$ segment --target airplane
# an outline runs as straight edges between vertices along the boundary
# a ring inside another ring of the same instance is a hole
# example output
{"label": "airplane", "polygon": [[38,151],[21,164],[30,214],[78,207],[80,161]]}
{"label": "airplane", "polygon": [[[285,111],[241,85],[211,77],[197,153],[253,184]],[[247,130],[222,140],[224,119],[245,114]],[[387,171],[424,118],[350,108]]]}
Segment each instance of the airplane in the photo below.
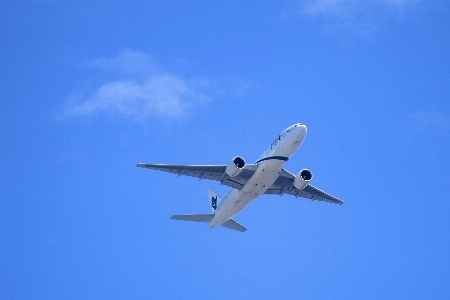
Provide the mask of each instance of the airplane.
{"label": "airplane", "polygon": [[227,165],[180,165],[139,163],[135,166],[144,168],[162,171],[180,175],[218,181],[222,184],[232,188],[223,200],[212,188],[208,189],[208,196],[212,212],[208,214],[173,215],[171,219],[178,220],[208,223],[210,229],[219,226],[245,233],[246,228],[232,218],[241,211],[252,201],[264,194],[280,195],[284,194],[332,203],[341,205],[345,202],[311,185],[312,173],[309,169],[302,169],[296,176],[283,168],[284,165],[303,143],[307,132],[307,127],[301,123],[297,123],[284,130],[253,164],[246,164],[244,159],[239,156],[234,157]]}

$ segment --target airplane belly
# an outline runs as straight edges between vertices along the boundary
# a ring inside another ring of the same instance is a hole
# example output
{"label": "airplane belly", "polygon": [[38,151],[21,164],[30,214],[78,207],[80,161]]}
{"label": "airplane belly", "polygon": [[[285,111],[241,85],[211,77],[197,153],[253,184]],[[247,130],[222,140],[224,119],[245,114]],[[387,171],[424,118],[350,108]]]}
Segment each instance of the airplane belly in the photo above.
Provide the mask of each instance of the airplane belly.
{"label": "airplane belly", "polygon": [[233,189],[225,198],[215,212],[215,215],[213,219],[210,223],[210,228],[217,226],[225,222],[236,214],[240,212],[249,202],[241,198],[241,194],[239,190]]}
{"label": "airplane belly", "polygon": [[242,188],[241,190],[232,190],[224,199],[216,211],[214,219],[210,222],[210,228],[220,225],[238,213],[253,200],[261,195],[275,182],[279,175],[285,162],[285,161],[273,159],[261,162],[253,175]]}
{"label": "airplane belly", "polygon": [[278,160],[268,160],[260,163],[256,172],[255,173],[244,186],[241,190],[241,193],[247,193],[245,194],[255,195],[255,198],[260,195],[261,195],[275,182],[279,175],[285,162]]}

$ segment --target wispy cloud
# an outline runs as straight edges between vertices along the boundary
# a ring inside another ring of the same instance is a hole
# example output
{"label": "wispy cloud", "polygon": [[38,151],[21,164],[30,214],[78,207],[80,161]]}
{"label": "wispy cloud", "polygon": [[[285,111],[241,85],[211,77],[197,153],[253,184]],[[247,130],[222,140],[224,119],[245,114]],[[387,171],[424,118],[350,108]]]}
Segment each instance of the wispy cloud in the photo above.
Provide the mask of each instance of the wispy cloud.
{"label": "wispy cloud", "polygon": [[115,79],[107,80],[88,91],[75,91],[66,101],[60,118],[88,117],[101,114],[117,117],[132,119],[138,121],[143,121],[152,117],[156,117],[174,119],[186,116],[192,108],[208,100],[211,89],[210,85],[211,81],[195,78],[187,78],[170,73],[164,70],[148,55],[141,52],[127,50],[114,57],[97,59],[87,63],[87,67],[106,72]]}
{"label": "wispy cloud", "polygon": [[444,113],[433,111],[420,111],[410,115],[408,118],[409,124],[413,133],[419,133],[429,131],[436,131],[440,133],[445,133],[450,132],[450,117]]}
{"label": "wispy cloud", "polygon": [[356,37],[371,38],[382,28],[388,20],[404,18],[409,11],[416,7],[420,0],[326,0],[311,0],[307,1],[301,1],[298,9],[296,15],[313,19],[320,21],[326,31],[338,32],[348,37]]}
{"label": "wispy cloud", "polygon": [[88,67],[101,70],[109,73],[135,77],[138,76],[149,76],[153,74],[163,73],[163,71],[155,62],[152,56],[138,51],[127,50],[123,50],[120,54],[114,57],[104,57],[93,60],[84,64]]}

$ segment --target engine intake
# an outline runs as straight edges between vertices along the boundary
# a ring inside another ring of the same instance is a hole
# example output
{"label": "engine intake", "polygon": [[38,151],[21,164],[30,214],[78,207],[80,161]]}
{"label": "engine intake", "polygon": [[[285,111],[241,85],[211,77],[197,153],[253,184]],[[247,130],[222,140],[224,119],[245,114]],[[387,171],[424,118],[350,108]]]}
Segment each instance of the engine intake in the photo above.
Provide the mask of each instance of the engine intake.
{"label": "engine intake", "polygon": [[294,181],[294,185],[297,189],[301,190],[305,188],[310,182],[312,178],[312,172],[307,169],[302,169],[295,178]]}
{"label": "engine intake", "polygon": [[239,156],[237,156],[233,158],[227,166],[226,169],[226,174],[231,177],[234,177],[238,175],[243,169],[245,165],[245,162],[243,158]]}

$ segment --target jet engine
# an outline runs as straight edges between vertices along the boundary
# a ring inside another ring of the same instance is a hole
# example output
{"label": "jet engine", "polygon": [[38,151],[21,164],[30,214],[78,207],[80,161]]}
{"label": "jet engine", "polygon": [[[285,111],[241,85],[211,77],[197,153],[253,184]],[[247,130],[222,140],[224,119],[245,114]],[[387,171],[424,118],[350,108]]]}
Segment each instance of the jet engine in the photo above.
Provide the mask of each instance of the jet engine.
{"label": "jet engine", "polygon": [[312,172],[307,169],[302,169],[297,175],[294,180],[294,185],[297,189],[301,190],[305,188],[309,183],[312,178]]}
{"label": "jet engine", "polygon": [[243,169],[245,165],[245,162],[243,158],[239,156],[236,156],[230,161],[226,168],[226,174],[231,177],[234,177],[238,175]]}

